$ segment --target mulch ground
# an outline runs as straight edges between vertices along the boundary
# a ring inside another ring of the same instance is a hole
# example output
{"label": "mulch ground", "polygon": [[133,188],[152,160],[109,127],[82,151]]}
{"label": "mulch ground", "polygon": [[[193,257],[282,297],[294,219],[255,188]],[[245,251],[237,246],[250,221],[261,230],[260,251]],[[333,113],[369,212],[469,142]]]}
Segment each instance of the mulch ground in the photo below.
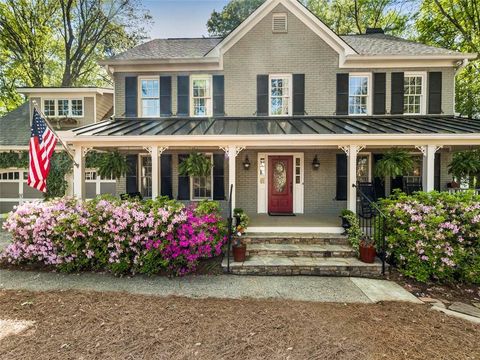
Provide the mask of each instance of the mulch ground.
{"label": "mulch ground", "polygon": [[298,302],[275,300],[248,300],[191,299],[174,297],[165,298],[125,294],[69,291],[41,293],[21,291],[0,291],[0,319],[34,320],[36,325],[20,335],[10,336],[0,341],[0,359],[9,359],[357,359],[480,359],[480,326],[476,325],[429,310],[427,306],[401,303],[366,304],[337,304]]}

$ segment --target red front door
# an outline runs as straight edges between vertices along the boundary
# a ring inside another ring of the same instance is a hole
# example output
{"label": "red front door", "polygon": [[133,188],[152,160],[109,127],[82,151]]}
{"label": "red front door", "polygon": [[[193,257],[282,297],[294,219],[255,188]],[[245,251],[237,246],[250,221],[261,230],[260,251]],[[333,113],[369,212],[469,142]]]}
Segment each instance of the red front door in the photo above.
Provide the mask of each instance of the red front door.
{"label": "red front door", "polygon": [[268,156],[269,169],[268,180],[269,185],[268,208],[269,213],[293,213],[293,156]]}

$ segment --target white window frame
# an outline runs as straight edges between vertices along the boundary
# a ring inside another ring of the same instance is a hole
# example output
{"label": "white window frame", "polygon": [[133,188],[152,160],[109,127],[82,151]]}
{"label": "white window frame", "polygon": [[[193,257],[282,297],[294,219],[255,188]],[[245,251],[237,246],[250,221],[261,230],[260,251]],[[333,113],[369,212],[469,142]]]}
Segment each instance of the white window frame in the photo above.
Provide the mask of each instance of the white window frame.
{"label": "white window frame", "polygon": [[[42,110],[45,114],[45,101],[54,101],[54,115],[47,115],[48,117],[55,118],[63,118],[67,117],[76,118],[83,118],[85,115],[85,97],[64,98],[66,97],[50,97],[46,98],[41,98],[41,104]],[[72,110],[72,100],[81,101],[82,103],[82,115],[73,115]],[[59,115],[59,111],[58,102],[63,100],[68,101],[68,115]]]}
{"label": "white window frame", "polygon": [[[292,84],[293,80],[292,74],[270,74],[269,76],[268,93],[268,104],[269,116],[279,117],[286,116],[292,116],[293,112],[293,82]],[[287,78],[289,83],[288,103],[288,107],[289,113],[287,114],[282,114],[276,115],[272,114],[272,93],[271,95],[272,89],[271,84],[273,79],[284,79]]]}
{"label": "white window frame", "polygon": [[[212,166],[210,170],[210,188],[211,196],[209,197],[200,197],[198,198],[194,197],[193,186],[193,180],[194,176],[190,176],[190,201],[198,201],[209,200],[213,200],[214,183],[213,174],[213,166]],[[209,157],[213,165],[213,154],[214,153],[203,153],[204,156]]]}
{"label": "white window frame", "polygon": [[[372,115],[372,98],[373,100],[372,93],[372,73],[366,72],[355,72],[353,73],[349,73],[349,77],[348,81],[349,81],[348,103],[348,115],[351,116],[368,116]],[[366,77],[367,79],[367,112],[366,114],[362,114],[350,113],[350,78],[352,78],[353,77]]]}
{"label": "white window frame", "polygon": [[[139,117],[148,117],[143,115],[143,107],[142,100],[146,99],[147,100],[152,100],[157,99],[158,101],[158,114],[155,116],[148,116],[149,118],[152,117],[160,117],[160,76],[139,76],[137,82],[138,80],[137,88],[138,86],[138,93],[139,95],[137,101],[137,106],[139,110],[138,113],[139,113]],[[142,81],[145,80],[157,80],[158,82],[158,97],[143,97],[142,94]]]}
{"label": "white window frame", "polygon": [[[12,168],[8,168],[6,169],[0,169],[0,183],[18,183],[18,198],[4,198],[0,197],[0,202],[18,202],[20,205],[27,201],[40,201],[44,198],[40,197],[36,198],[24,198],[24,188],[28,186],[27,183],[28,169]],[[2,174],[11,172],[19,172],[19,179],[2,179]]]}
{"label": "white window frame", "polygon": [[[137,187],[138,192],[142,194],[143,197],[147,198],[151,198],[151,195],[147,195],[143,195],[142,190],[142,180],[144,177],[142,173],[142,170],[143,158],[151,158],[151,154],[149,154],[142,153],[138,155],[137,174],[138,172]],[[153,174],[152,172],[151,178],[151,183],[153,180]],[[150,194],[153,192],[153,186],[150,190]],[[152,165],[152,170],[153,172],[153,163]]]}
{"label": "white window frame", "polygon": [[[190,99],[190,117],[211,117],[213,113],[213,79],[212,75],[206,74],[197,74],[190,76],[190,87],[189,91]],[[208,91],[208,96],[198,98],[204,98],[207,100],[206,107],[207,112],[206,115],[195,115],[194,112],[195,111],[194,106],[194,97],[193,86],[194,80],[207,80],[209,84]]]}
{"label": "white window frame", "polygon": [[[422,83],[421,90],[422,92],[420,96],[420,112],[418,113],[408,113],[404,111],[404,115],[425,115],[426,113],[426,78],[427,80],[426,72],[405,72],[404,75],[404,87],[405,85],[405,79],[408,77],[421,77],[422,79]],[[408,96],[404,94],[404,104],[405,102],[405,97]]]}

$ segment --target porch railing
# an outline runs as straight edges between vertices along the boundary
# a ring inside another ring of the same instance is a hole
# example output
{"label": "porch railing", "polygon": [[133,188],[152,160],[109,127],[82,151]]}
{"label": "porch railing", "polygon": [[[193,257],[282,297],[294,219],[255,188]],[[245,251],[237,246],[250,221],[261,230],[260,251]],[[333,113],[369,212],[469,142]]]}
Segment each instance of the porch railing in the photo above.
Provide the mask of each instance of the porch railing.
{"label": "porch railing", "polygon": [[232,210],[232,203],[233,183],[230,187],[228,205],[228,213],[227,224],[228,228],[227,237],[227,273],[230,273],[230,254],[232,235],[232,227],[233,223]]}
{"label": "porch railing", "polygon": [[[386,247],[385,230],[386,216],[381,210],[377,203],[361,190],[356,184],[351,185],[356,188],[358,201],[357,202],[357,216],[363,236],[373,241],[376,247],[378,255],[382,262],[382,275],[385,275],[386,261]],[[379,247],[382,251],[378,251]]]}

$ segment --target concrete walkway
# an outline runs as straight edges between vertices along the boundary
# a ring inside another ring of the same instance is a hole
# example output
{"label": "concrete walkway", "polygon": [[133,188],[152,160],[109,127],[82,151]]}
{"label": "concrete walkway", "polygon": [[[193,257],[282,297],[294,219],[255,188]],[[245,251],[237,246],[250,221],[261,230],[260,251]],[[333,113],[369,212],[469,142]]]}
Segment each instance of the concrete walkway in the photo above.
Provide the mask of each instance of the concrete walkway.
{"label": "concrete walkway", "polygon": [[149,277],[140,276],[119,278],[108,274],[85,273],[79,274],[66,274],[24,271],[0,270],[0,289],[26,290],[35,291],[64,290],[79,290],[125,292],[136,294],[163,296],[173,295],[194,298],[223,298],[236,299],[245,297],[259,299],[273,298],[282,299],[321,302],[360,303],[374,303],[380,301],[405,301],[421,303],[418,299],[396,283],[384,280],[361,279],[357,278],[291,276],[283,277],[220,275],[222,276],[188,276],[183,278]]}

